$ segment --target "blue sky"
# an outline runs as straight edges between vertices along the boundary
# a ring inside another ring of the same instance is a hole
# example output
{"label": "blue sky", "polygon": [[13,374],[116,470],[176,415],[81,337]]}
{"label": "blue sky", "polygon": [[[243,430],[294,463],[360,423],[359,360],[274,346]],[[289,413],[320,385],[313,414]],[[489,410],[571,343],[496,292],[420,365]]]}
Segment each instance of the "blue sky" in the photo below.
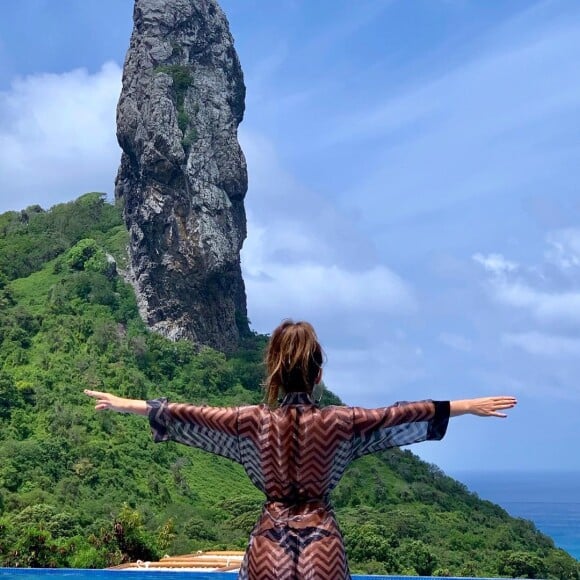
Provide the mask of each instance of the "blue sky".
{"label": "blue sky", "polygon": [[[326,383],[348,403],[377,407],[397,400],[462,398],[490,394],[515,394],[521,402],[505,421],[464,417],[453,420],[445,441],[415,447],[413,451],[451,472],[477,468],[580,470],[578,407],[580,403],[580,5],[575,0],[479,2],[463,0],[276,0],[223,0],[247,81],[247,111],[239,136],[248,161],[250,186],[246,200],[249,234],[242,254],[250,317],[256,331],[269,332],[284,316],[312,320],[327,351]],[[0,25],[0,210],[19,209],[36,202],[46,207],[93,190],[111,192],[120,154],[115,139],[115,106],[119,94],[121,69],[132,26],[132,0],[22,0],[2,6]]]}

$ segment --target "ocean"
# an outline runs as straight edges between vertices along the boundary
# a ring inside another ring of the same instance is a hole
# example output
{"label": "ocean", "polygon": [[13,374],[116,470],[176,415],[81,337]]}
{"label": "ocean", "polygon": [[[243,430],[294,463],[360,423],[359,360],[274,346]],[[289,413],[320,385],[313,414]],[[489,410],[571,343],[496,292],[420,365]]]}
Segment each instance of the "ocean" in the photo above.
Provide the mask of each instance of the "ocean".
{"label": "ocean", "polygon": [[501,506],[512,515],[533,521],[538,529],[553,538],[556,544],[580,561],[580,472],[497,472],[489,471],[483,472],[466,471],[450,473],[452,477],[464,483],[471,491],[475,492],[483,499],[489,500]]}

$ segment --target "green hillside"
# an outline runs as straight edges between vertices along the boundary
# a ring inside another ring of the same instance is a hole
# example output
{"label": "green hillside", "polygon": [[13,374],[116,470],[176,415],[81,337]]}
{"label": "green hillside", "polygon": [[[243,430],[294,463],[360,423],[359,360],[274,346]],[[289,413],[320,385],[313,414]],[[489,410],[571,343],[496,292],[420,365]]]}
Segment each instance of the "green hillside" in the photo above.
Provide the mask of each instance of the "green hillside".
{"label": "green hillside", "polygon": [[[105,567],[129,559],[151,560],[160,556],[213,548],[243,548],[259,512],[263,496],[251,486],[240,467],[223,459],[175,444],[153,444],[144,418],[93,412],[93,402],[81,393],[84,388],[110,391],[133,398],[167,397],[176,400],[225,405],[261,402],[261,359],[266,336],[250,336],[236,354],[228,356],[206,348],[197,352],[189,342],[171,342],[147,330],[138,315],[134,293],[119,274],[126,264],[125,249],[127,237],[118,209],[106,202],[101,194],[92,193],[45,211],[37,206],[0,215],[0,566],[42,566]],[[528,522],[511,518],[501,508],[479,499],[435,467],[420,461],[409,452],[394,451],[356,461],[333,495],[353,572],[568,578],[580,579],[580,565]],[[328,393],[324,402],[338,402]]]}

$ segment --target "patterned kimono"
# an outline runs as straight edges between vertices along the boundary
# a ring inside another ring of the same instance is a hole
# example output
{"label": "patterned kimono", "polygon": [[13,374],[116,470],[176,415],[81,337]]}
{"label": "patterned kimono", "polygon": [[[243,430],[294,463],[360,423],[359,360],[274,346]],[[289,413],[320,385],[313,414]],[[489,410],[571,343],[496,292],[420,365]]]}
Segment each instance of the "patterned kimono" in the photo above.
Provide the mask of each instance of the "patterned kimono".
{"label": "patterned kimono", "polygon": [[225,408],[169,403],[164,399],[149,400],[149,418],[155,442],[172,440],[230,458],[243,466],[251,481],[267,496],[261,515],[251,534],[239,578],[245,580],[346,580],[350,578],[343,542],[329,499],[330,492],[335,488],[350,462],[364,455],[389,448],[427,440],[438,440],[444,436],[450,415],[450,403],[428,401],[396,404],[389,407],[374,409],[334,406],[319,408],[307,393],[289,393],[275,411],[265,405]]}

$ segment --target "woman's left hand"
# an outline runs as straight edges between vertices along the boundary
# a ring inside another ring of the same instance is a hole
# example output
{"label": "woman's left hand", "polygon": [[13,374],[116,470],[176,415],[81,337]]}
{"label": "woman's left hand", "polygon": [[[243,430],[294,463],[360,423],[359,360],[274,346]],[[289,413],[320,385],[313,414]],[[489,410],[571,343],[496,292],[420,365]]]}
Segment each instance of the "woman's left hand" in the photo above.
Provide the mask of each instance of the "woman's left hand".
{"label": "woman's left hand", "polygon": [[507,414],[500,412],[501,411],[513,408],[517,403],[516,397],[511,396],[494,396],[490,397],[486,397],[462,400],[451,401],[451,416],[456,416],[466,414],[470,414],[482,417],[493,417],[506,418]]}

